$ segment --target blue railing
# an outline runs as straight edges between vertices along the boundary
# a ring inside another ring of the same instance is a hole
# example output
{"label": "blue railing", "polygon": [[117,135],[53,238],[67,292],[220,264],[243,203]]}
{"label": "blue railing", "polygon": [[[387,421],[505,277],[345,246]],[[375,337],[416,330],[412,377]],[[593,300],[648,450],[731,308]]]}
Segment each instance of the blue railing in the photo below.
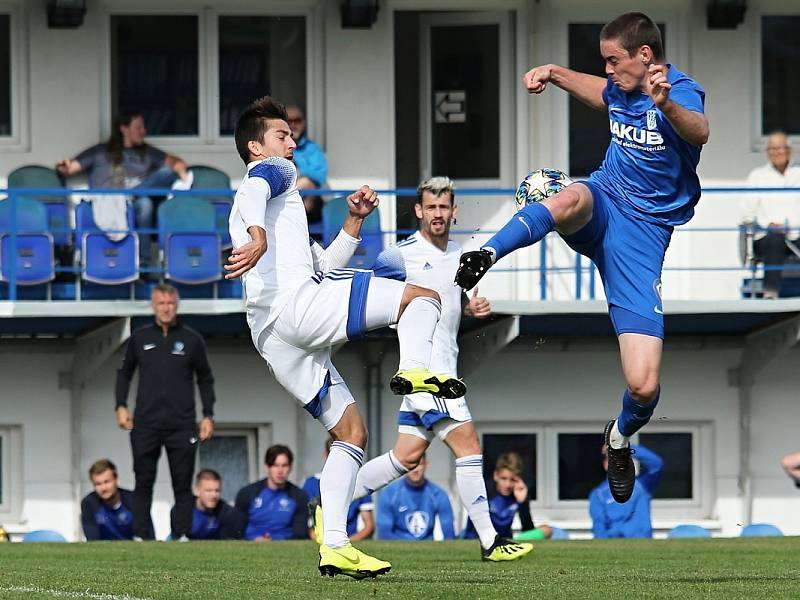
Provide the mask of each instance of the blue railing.
{"label": "blue railing", "polygon": [[[8,299],[13,301],[18,299],[18,275],[17,268],[19,221],[17,198],[22,197],[93,196],[129,193],[133,191],[114,188],[74,189],[64,188],[14,188],[0,190],[0,194],[6,194],[9,205],[8,232],[0,231],[0,237],[5,234],[9,235],[10,249],[13,259],[6,262],[5,277],[8,284]],[[578,300],[584,296],[584,276],[588,276],[586,295],[591,299],[595,298],[596,272],[594,264],[575,253],[574,264],[568,267],[548,264],[546,239],[539,247],[539,265],[528,267],[505,268],[498,266],[491,272],[500,273],[539,271],[539,298],[545,300],[548,296],[548,274],[559,273],[575,273],[575,296]],[[187,190],[151,189],[135,189],[136,196],[173,196],[232,197],[233,191],[226,189],[195,189]],[[755,281],[756,266],[751,264],[739,266],[724,265],[665,267],[664,271],[711,271],[715,272],[734,271],[745,272]],[[714,187],[703,189],[703,195],[738,193],[742,194],[800,192],[800,188],[770,188]],[[504,201],[514,196],[515,188],[466,188],[457,190],[457,197],[492,196]],[[736,232],[738,228],[726,227],[694,227],[687,225],[675,230],[680,232],[709,233]],[[378,194],[397,197],[415,197],[416,188],[377,189]],[[331,189],[327,190],[305,190],[300,193],[306,195],[344,196],[353,190]],[[452,229],[450,234],[457,236],[490,235],[496,231],[483,229]],[[388,237],[413,233],[416,229],[396,229],[380,232]],[[58,273],[80,273],[80,267],[60,265],[54,269]],[[164,273],[163,266],[140,269],[145,273]],[[134,232],[147,235],[158,234],[158,229],[138,229]],[[63,229],[51,228],[50,233],[73,233],[73,228],[67,227]],[[788,266],[759,267],[763,270],[800,268]],[[322,233],[321,227],[317,226],[315,232]],[[100,230],[84,230],[95,232]]]}

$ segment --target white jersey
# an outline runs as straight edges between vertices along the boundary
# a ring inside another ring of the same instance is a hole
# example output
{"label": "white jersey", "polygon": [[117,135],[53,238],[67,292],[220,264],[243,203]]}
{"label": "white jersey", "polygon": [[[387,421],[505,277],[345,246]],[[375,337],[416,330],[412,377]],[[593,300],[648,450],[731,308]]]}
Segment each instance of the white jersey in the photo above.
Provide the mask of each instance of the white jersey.
{"label": "white jersey", "polygon": [[246,230],[255,224],[267,232],[267,250],[255,266],[242,277],[246,295],[248,323],[254,334],[263,330],[275,320],[286,303],[300,285],[308,281],[315,271],[315,267],[304,203],[296,187],[297,172],[293,163],[285,158],[273,157],[260,161],[248,163],[246,174],[236,193],[229,221],[230,234],[234,247],[239,247],[252,240]]}
{"label": "white jersey", "polygon": [[[747,222],[756,221],[760,226],[765,227],[772,223],[796,226],[800,223],[800,192],[765,192],[748,194],[742,203],[741,207],[743,220]],[[788,165],[784,173],[780,173],[772,164],[768,163],[752,170],[747,179],[747,186],[753,187],[784,188],[795,188],[800,187],[800,166]]]}
{"label": "white jersey", "polygon": [[458,349],[457,338],[462,312],[462,290],[453,283],[463,249],[456,243],[450,240],[444,252],[429,242],[418,231],[405,240],[385,250],[379,255],[373,268],[376,275],[396,279],[431,289],[439,293],[442,305],[442,315],[434,335],[430,371],[457,377],[457,367]]}

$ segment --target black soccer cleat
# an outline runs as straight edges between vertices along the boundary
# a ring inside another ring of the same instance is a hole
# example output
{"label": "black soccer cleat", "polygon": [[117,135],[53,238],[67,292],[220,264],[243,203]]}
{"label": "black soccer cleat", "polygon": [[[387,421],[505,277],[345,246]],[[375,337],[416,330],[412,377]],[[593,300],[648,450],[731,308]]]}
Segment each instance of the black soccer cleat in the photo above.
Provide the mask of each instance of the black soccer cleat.
{"label": "black soccer cleat", "polygon": [[614,418],[605,426],[604,437],[608,460],[607,479],[612,496],[617,503],[625,503],[632,497],[636,477],[635,468],[632,457],[633,452],[629,447],[618,449],[612,448],[610,442],[610,434],[615,422]]}
{"label": "black soccer cleat", "polygon": [[455,283],[464,290],[473,289],[493,264],[492,254],[487,250],[481,249],[476,251],[471,251],[463,253],[460,258],[460,264],[455,276]]}

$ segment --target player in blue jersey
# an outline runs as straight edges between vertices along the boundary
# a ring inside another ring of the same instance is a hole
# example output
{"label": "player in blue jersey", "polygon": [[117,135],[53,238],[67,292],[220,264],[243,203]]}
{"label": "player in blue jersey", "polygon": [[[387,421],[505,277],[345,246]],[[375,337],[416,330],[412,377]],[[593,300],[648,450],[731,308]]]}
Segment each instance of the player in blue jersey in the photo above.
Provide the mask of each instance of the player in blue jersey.
{"label": "player in blue jersey", "polygon": [[609,449],[608,483],[617,502],[627,502],[634,488],[635,472],[628,439],[651,418],[660,394],[659,376],[664,333],[660,278],[664,257],[674,226],[688,222],[701,195],[696,169],[702,146],[708,141],[709,127],[704,111],[704,91],[696,82],[665,61],[660,31],[650,18],[641,13],[627,13],[606,24],[600,33],[600,51],[606,65],[606,80],[555,65],[536,66],[522,78],[529,93],[542,93],[550,82],[592,108],[608,111],[611,141],[602,165],[584,182],[576,183],[544,201],[527,205],[478,251],[464,253],[455,281],[465,289],[471,289],[495,262],[515,250],[536,243],[555,229],[574,250],[592,259],[601,276],[620,349],[623,372],[627,383],[619,416],[608,423],[604,432]]}
{"label": "player in blue jersey", "polygon": [[232,507],[221,497],[222,485],[222,479],[218,472],[212,469],[203,469],[196,474],[193,492],[195,497],[195,502],[192,514],[191,530],[187,539],[196,540],[217,540],[242,539],[245,522],[245,517],[240,512]]}
{"label": "player in blue jersey", "polygon": [[89,470],[89,476],[95,490],[86,496],[81,503],[81,520],[84,533],[87,541],[107,540],[132,540],[134,536],[133,531],[133,492],[119,487],[117,468],[114,463],[107,459],[101,459],[92,464]]}
{"label": "player in blue jersey", "polygon": [[387,486],[380,494],[378,505],[377,520],[378,538],[382,540],[404,540],[409,541],[432,540],[436,517],[438,517],[444,539],[455,539],[452,507],[446,492],[441,488],[425,478],[427,462],[424,454],[415,468],[410,471],[401,479]]}
{"label": "player in blue jersey", "polygon": [[283,445],[272,445],[266,452],[265,459],[267,477],[243,488],[237,494],[235,505],[236,509],[245,516],[247,521],[244,533],[244,539],[258,541],[309,539],[307,503],[309,498],[304,491],[287,480],[293,463],[293,454],[289,448]]}

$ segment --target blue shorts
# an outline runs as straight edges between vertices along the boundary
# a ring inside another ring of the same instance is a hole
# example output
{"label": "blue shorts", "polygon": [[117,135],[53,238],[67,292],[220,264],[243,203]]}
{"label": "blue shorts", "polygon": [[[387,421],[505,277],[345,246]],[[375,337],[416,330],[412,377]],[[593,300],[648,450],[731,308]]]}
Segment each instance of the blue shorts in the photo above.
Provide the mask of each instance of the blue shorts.
{"label": "blue shorts", "polygon": [[618,204],[622,202],[590,180],[583,182],[593,194],[593,215],[589,223],[576,233],[562,237],[572,249],[591,259],[597,267],[603,283],[611,317],[616,333],[638,333],[664,338],[663,311],[661,293],[661,274],[665,253],[669,245],[673,229],[671,226],[640,220],[620,210]]}

